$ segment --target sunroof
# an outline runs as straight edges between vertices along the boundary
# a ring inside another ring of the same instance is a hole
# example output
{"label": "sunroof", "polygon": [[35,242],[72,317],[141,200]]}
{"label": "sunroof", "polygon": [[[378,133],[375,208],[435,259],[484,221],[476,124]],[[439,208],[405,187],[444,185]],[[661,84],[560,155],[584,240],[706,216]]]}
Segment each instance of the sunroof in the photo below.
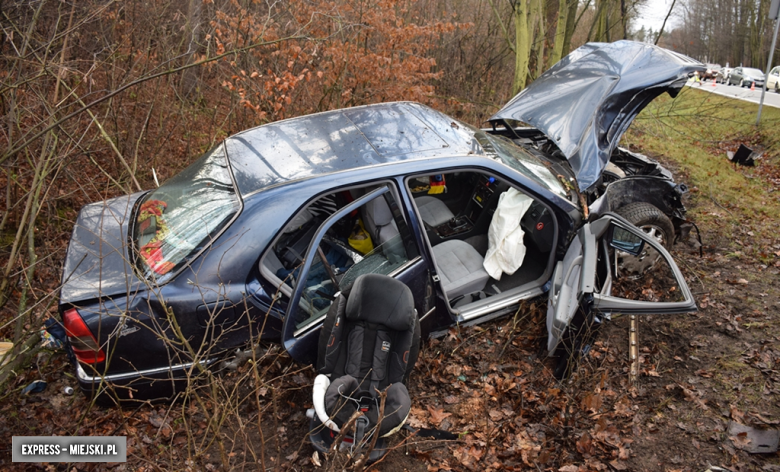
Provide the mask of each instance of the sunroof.
{"label": "sunroof", "polygon": [[382,107],[370,107],[344,110],[343,114],[356,126],[380,155],[388,157],[396,155],[440,149],[448,147],[448,143],[432,129],[417,117],[406,104],[400,103]]}

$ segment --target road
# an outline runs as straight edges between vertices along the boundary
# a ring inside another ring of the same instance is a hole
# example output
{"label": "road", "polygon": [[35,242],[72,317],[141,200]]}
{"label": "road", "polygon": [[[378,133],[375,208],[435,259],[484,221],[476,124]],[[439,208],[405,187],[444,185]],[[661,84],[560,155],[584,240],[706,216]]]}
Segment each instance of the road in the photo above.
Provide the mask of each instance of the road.
{"label": "road", "polygon": [[[717,84],[713,87],[712,81],[701,82],[701,85],[693,85],[693,81],[689,81],[687,85],[705,91],[758,104],[760,100],[761,92],[760,87],[753,91],[748,88],[744,88],[734,85]],[[767,91],[765,95],[764,106],[768,106],[780,108],[780,95],[772,91]]]}

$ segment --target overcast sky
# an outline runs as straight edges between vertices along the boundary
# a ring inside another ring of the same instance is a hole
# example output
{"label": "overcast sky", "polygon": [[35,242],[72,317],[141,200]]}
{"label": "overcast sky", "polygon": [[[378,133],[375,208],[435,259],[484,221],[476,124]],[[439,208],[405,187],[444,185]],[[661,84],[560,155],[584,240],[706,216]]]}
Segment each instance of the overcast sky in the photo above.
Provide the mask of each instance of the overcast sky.
{"label": "overcast sky", "polygon": [[[651,28],[655,31],[659,30],[672,3],[672,0],[648,0],[645,6],[638,8],[638,17],[634,23],[637,30],[643,26],[646,28]],[[681,6],[681,0],[677,0],[674,10],[664,29],[668,32],[671,26],[675,24],[677,11]]]}

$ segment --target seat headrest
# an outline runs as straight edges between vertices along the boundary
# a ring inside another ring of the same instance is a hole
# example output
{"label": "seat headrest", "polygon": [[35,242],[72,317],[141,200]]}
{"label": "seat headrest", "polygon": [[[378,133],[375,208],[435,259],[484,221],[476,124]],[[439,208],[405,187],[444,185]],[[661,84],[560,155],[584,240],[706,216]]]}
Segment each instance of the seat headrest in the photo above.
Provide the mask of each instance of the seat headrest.
{"label": "seat headrest", "polygon": [[374,222],[375,225],[380,226],[384,226],[390,224],[393,219],[393,215],[386,201],[383,196],[379,196],[366,204],[366,208]]}
{"label": "seat headrest", "polygon": [[388,276],[376,274],[364,274],[356,279],[350,292],[346,307],[346,316],[348,320],[358,321],[358,320],[376,324],[381,324],[393,330],[400,331],[406,331],[414,328],[414,319],[416,315],[414,307],[414,300],[410,289],[403,283]]}

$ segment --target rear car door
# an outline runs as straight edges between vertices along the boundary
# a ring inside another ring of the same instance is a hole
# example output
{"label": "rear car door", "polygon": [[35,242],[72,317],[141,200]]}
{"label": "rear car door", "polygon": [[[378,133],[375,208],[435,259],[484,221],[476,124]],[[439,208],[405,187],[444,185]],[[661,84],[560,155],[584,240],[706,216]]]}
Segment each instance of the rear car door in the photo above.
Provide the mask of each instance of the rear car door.
{"label": "rear car door", "polygon": [[[317,353],[317,344],[322,323],[329,308],[339,293],[350,288],[358,276],[368,273],[376,273],[395,277],[410,287],[415,297],[415,304],[418,314],[425,313],[430,302],[419,294],[431,289],[430,272],[426,262],[420,256],[418,248],[410,228],[406,225],[389,187],[382,185],[350,203],[334,213],[323,222],[316,231],[300,264],[293,290],[283,323],[282,340],[284,347],[293,358],[302,363],[315,363]],[[329,231],[343,218],[358,211],[365,216],[365,210],[375,199],[384,199],[393,215],[394,227],[398,233],[374,238],[373,249],[356,258],[355,263],[349,262],[349,267],[342,270],[334,263],[332,242],[328,238]]]}
{"label": "rear car door", "polygon": [[[548,352],[552,356],[578,315],[591,319],[596,315],[609,317],[615,314],[670,314],[691,312],[698,310],[693,297],[680,270],[667,250],[654,239],[618,215],[608,213],[598,219],[582,226],[570,245],[564,259],[556,264],[549,293],[547,316],[548,340]],[[654,257],[651,268],[637,276],[621,269],[628,259]]]}

